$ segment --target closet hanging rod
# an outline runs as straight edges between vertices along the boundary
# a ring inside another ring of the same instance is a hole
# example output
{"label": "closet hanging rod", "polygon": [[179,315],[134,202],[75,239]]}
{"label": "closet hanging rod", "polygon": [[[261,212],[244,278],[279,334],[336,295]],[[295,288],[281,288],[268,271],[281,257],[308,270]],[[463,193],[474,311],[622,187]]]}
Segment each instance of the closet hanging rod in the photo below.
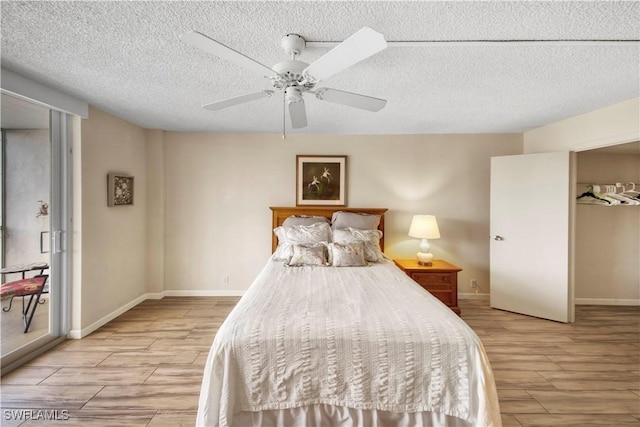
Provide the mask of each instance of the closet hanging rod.
{"label": "closet hanging rod", "polygon": [[585,186],[592,185],[600,185],[602,186],[607,185],[611,185],[615,186],[616,184],[629,185],[633,184],[640,187],[640,183],[628,181],[623,182],[619,181],[615,182],[603,181],[605,182],[594,182],[582,183],[578,182],[577,185],[587,185]]}

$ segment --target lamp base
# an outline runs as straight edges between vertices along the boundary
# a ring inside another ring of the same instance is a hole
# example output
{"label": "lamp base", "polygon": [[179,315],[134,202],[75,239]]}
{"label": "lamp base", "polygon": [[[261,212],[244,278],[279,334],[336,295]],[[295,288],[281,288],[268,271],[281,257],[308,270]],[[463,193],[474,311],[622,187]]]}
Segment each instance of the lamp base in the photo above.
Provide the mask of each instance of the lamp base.
{"label": "lamp base", "polygon": [[429,252],[419,252],[417,254],[416,253],[419,265],[428,266],[432,266],[433,254]]}

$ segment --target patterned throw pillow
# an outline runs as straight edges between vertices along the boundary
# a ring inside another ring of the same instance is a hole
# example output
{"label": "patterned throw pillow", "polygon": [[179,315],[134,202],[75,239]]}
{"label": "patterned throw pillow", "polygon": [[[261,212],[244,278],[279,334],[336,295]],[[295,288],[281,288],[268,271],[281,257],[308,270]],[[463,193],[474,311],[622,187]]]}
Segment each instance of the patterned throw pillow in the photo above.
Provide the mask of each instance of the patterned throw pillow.
{"label": "patterned throw pillow", "polygon": [[331,229],[328,223],[316,223],[308,226],[304,225],[286,227],[280,226],[275,228],[274,231],[278,238],[278,246],[272,258],[277,261],[288,261],[293,254],[292,249],[293,245],[311,245],[324,242],[327,243],[331,240]]}
{"label": "patterned throw pillow", "polygon": [[333,230],[333,242],[342,244],[346,244],[360,241],[364,243],[365,257],[366,261],[371,262],[378,262],[383,261],[385,257],[380,248],[380,240],[382,236],[382,232],[379,230],[363,230],[352,228],[348,228],[343,230]]}
{"label": "patterned throw pillow", "polygon": [[332,243],[329,246],[331,257],[331,265],[336,267],[359,266],[367,266],[368,264],[365,258],[364,243],[360,241],[346,244]]}
{"label": "patterned throw pillow", "polygon": [[294,266],[324,266],[328,265],[326,253],[326,248],[325,244],[316,244],[314,245],[293,245],[292,249],[293,253],[291,258],[285,265],[293,267]]}

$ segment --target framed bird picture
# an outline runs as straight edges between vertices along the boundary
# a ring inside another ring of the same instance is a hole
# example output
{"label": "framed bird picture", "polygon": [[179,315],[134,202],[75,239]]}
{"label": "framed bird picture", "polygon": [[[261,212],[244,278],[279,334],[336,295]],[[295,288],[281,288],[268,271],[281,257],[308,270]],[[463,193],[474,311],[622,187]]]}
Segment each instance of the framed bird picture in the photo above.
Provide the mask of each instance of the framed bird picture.
{"label": "framed bird picture", "polygon": [[298,155],[296,157],[296,206],[346,206],[346,178],[347,156]]}

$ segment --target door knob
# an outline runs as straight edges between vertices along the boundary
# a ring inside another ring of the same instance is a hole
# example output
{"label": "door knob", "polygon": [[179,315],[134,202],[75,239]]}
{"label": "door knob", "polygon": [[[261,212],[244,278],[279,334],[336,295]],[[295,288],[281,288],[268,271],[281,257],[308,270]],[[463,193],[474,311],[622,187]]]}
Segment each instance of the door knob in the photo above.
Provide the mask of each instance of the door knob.
{"label": "door knob", "polygon": [[504,238],[498,235],[494,235],[496,236],[491,236],[492,239],[498,241],[503,241],[504,239]]}

